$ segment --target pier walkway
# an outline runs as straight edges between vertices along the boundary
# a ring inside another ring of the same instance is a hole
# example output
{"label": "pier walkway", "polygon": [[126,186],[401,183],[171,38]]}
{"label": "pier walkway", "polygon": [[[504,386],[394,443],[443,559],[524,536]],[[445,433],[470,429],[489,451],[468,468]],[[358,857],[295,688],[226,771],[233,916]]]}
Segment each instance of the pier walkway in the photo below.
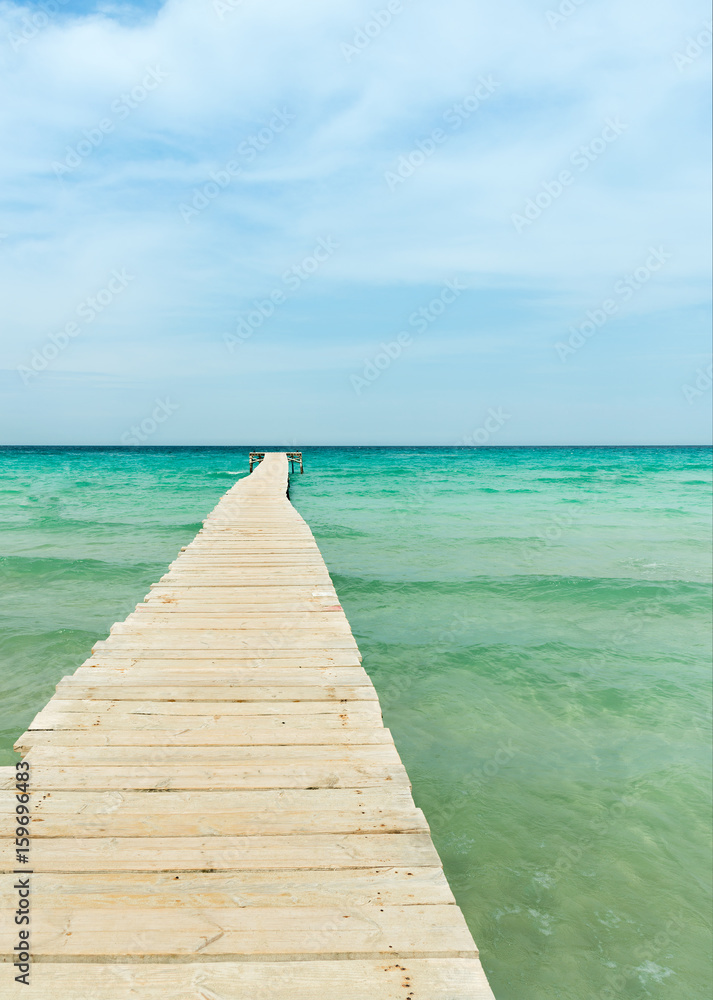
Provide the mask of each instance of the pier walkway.
{"label": "pier walkway", "polygon": [[142,604],[95,647],[86,663],[58,684],[56,693],[15,745],[31,768],[31,986],[14,983],[15,907],[14,768],[2,768],[2,898],[0,994],[13,1000],[460,1000],[493,1000],[471,936],[447,883],[423,814],[413,803],[410,786],[321,555],[307,524],[287,500],[287,459],[284,453],[268,453],[258,467],[228,492]]}

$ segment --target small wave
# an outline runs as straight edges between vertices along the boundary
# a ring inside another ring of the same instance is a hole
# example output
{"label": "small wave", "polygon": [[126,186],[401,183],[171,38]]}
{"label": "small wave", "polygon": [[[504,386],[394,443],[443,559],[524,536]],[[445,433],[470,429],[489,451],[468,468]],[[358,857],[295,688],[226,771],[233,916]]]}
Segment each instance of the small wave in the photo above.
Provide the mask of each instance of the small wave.
{"label": "small wave", "polygon": [[616,610],[653,608],[657,613],[672,612],[707,611],[710,605],[711,588],[709,584],[684,581],[650,581],[633,578],[590,578],[586,577],[521,575],[506,577],[481,577],[457,581],[433,580],[397,580],[332,573],[334,584],[343,597],[367,595],[373,599],[386,598],[396,590],[403,596],[442,596],[472,600],[493,597],[514,601],[580,605]]}
{"label": "small wave", "polygon": [[343,525],[330,525],[316,526],[312,525],[312,529],[316,539],[340,539],[369,537],[369,533]]}
{"label": "small wave", "polygon": [[[68,529],[87,531],[101,530],[107,528],[117,528],[132,532],[136,530],[136,521],[127,519],[121,521],[84,519],[80,517],[63,516],[58,514],[47,515],[41,514],[35,515],[31,514],[15,526],[25,531],[28,525],[39,528],[46,532],[63,533]],[[153,537],[158,533],[170,533],[176,531],[188,531],[197,532],[201,527],[201,521],[182,522],[178,521],[172,522],[164,510],[155,512],[156,521],[151,520],[151,510],[141,510],[141,526],[149,531]],[[4,525],[4,530],[9,526]]]}
{"label": "small wave", "polygon": [[0,576],[6,585],[11,585],[15,582],[52,582],[64,579],[120,582],[126,580],[133,581],[142,578],[158,579],[165,571],[166,563],[122,563],[93,559],[72,559],[30,556],[0,556]]}

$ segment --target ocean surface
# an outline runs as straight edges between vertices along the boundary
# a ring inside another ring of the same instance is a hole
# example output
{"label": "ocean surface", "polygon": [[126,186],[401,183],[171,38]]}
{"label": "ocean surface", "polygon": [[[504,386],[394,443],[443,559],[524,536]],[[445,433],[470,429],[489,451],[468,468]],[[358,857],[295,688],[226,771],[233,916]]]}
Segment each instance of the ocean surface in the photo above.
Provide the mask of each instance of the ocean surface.
{"label": "ocean surface", "polygon": [[[710,449],[684,449],[353,449],[305,449],[305,475],[292,477],[291,499],[310,524],[326,559],[421,806],[425,812],[452,886],[476,939],[497,1000],[709,999],[713,990],[710,959],[711,626]],[[0,650],[2,657],[0,764],[13,762],[12,743],[53,693],[57,680],[74,671],[113,622],[126,617],[234,480],[247,472],[247,449],[25,449],[0,449]]]}

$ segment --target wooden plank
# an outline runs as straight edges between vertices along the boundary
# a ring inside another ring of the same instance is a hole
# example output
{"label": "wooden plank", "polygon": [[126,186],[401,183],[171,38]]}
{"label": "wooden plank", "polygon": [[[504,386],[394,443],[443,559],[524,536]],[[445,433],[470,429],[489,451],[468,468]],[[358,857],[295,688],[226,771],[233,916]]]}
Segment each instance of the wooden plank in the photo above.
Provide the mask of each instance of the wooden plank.
{"label": "wooden plank", "polygon": [[246,1000],[271,1000],[288,997],[292,1000],[336,1000],[337,996],[353,1000],[493,1000],[478,958],[410,959],[399,957],[383,961],[362,960],[288,961],[276,965],[274,961],[209,962],[165,964],[38,963],[33,969],[31,986],[10,982],[8,996],[10,1000],[137,1000]]}
{"label": "wooden plank", "polygon": [[294,601],[307,601],[318,604],[325,601],[330,601],[337,598],[336,591],[332,583],[302,583],[294,582],[261,585],[257,588],[239,584],[227,585],[218,583],[212,584],[184,582],[172,585],[156,582],[150,585],[146,600],[155,601],[169,601],[177,597],[189,598],[193,600],[210,600],[216,597],[229,601],[237,601],[255,603],[261,608],[269,606],[275,602]]}
{"label": "wooden plank", "polygon": [[341,614],[333,613],[325,616],[332,619],[329,627],[305,621],[293,625],[285,616],[273,615],[271,621],[267,618],[257,619],[253,622],[238,615],[222,616],[212,616],[204,614],[195,614],[187,615],[177,612],[159,614],[155,616],[135,615],[125,622],[111,625],[110,637],[142,635],[148,631],[161,634],[167,631],[180,632],[233,632],[247,633],[244,638],[253,638],[254,633],[264,636],[280,635],[289,632],[297,638],[309,634],[319,634],[326,638],[352,636],[349,626]]}
{"label": "wooden plank", "polygon": [[270,701],[275,702],[312,702],[373,701],[377,700],[375,689],[366,685],[359,687],[330,686],[258,687],[254,685],[245,687],[212,685],[208,686],[179,686],[175,684],[151,685],[139,683],[106,683],[92,686],[64,681],[57,685],[58,697],[95,701],[108,699],[112,701],[169,701],[194,703],[203,701],[226,702]]}
{"label": "wooden plank", "polygon": [[[323,662],[325,658],[301,656],[261,657],[203,656],[194,652],[185,657],[157,656],[154,651],[150,656],[140,656],[130,657],[104,654],[86,660],[72,676],[81,677],[93,683],[93,677],[109,676],[109,671],[120,671],[132,677],[169,677],[173,675],[177,678],[196,677],[201,684],[201,678],[231,678],[237,684],[241,676],[254,678],[257,671],[263,672],[266,678],[278,678],[278,673],[283,670],[288,671],[276,683],[295,683],[300,676],[307,678],[319,676],[311,671],[325,671],[340,683],[352,683],[351,678],[358,677],[360,683],[367,676],[360,662],[350,654],[346,663]],[[80,674],[79,670],[96,671],[96,674]]]}
{"label": "wooden plank", "polygon": [[[258,835],[287,836],[302,834],[395,834],[427,832],[429,828],[419,809],[408,816],[396,811],[373,812],[367,817],[360,813],[334,810],[318,814],[295,812],[285,816],[256,816],[252,813],[220,813],[210,816],[195,813],[170,815],[148,813],[138,816],[123,815],[82,817],[81,832],[83,837],[169,837],[252,836]],[[73,837],[77,831],[77,817],[67,814],[51,816],[39,824],[36,820],[31,826],[32,837]],[[8,824],[0,824],[3,836],[10,836]]]}
{"label": "wooden plank", "polygon": [[[173,790],[157,793],[145,791],[102,791],[87,797],[86,791],[50,790],[43,789],[32,795],[31,832],[33,837],[68,837],[77,834],[94,837],[213,836],[286,835],[304,833],[407,833],[428,831],[422,811],[415,807],[407,787],[398,782],[386,795],[381,787],[307,789],[193,790]],[[0,817],[0,836],[10,837],[15,834],[11,810],[14,800]]]}
{"label": "wooden plank", "polygon": [[284,613],[277,615],[252,615],[237,611],[233,614],[217,613],[213,610],[204,612],[187,612],[176,609],[157,611],[153,610],[133,613],[122,623],[112,626],[112,630],[138,627],[142,630],[149,626],[175,629],[228,629],[235,630],[250,629],[271,630],[277,627],[299,630],[306,629],[314,630],[324,628],[326,634],[336,631],[351,630],[343,612],[318,612]]}
{"label": "wooden plank", "polygon": [[[440,862],[428,834],[411,834],[297,835],[288,837],[236,836],[197,838],[182,837],[164,838],[69,838],[37,839],[32,846],[33,872],[169,871],[312,869],[317,862],[323,869],[422,866],[432,867]],[[9,872],[14,868],[14,841],[2,839],[0,843],[0,871]]]}
{"label": "wooden plank", "polygon": [[[206,910],[194,908],[176,909],[172,907],[128,910],[118,906],[110,912],[87,903],[70,912],[37,907],[32,917],[32,952],[35,957],[72,957],[85,956],[93,958],[141,956],[216,956],[225,961],[257,956],[285,959],[298,955],[316,958],[381,958],[396,955],[430,957],[475,957],[477,952],[460,910],[455,905],[330,907],[237,907]],[[0,953],[11,958],[18,937],[7,912],[0,921]]]}
{"label": "wooden plank", "polygon": [[247,598],[232,598],[219,591],[213,598],[196,598],[177,594],[173,597],[155,599],[154,592],[150,594],[145,603],[137,605],[134,614],[138,615],[151,614],[159,615],[208,613],[218,615],[260,616],[266,619],[288,614],[337,614],[343,610],[337,603],[336,595],[311,601],[285,598],[260,604]]}
{"label": "wooden plank", "polygon": [[[181,810],[192,813],[203,812],[207,814],[239,812],[249,810],[258,813],[272,810],[276,813],[283,813],[291,808],[324,811],[357,808],[365,810],[388,808],[415,808],[409,789],[398,784],[389,790],[388,801],[380,790],[372,788],[343,789],[337,788],[326,789],[200,790],[170,790],[159,794],[145,791],[105,791],[90,795],[83,792],[62,790],[49,792],[39,789],[31,793],[31,815],[43,816],[68,810],[81,815],[111,815],[115,813],[143,813],[149,809],[155,814],[171,814]],[[12,806],[14,802],[11,789],[0,790],[0,802]]]}
{"label": "wooden plank", "polygon": [[276,613],[285,604],[307,604],[307,610],[327,608],[339,603],[336,590],[331,584],[306,585],[302,584],[272,586],[268,584],[261,587],[248,587],[237,584],[232,586],[189,583],[171,585],[155,583],[149,587],[149,591],[144,600],[146,606],[164,605],[168,607],[179,601],[197,601],[204,604],[223,601],[227,604],[239,604],[246,608],[252,607],[256,609],[255,614]]}
{"label": "wooden plank", "polygon": [[[200,564],[184,565],[177,564],[169,569],[159,583],[167,587],[208,587],[225,596],[231,587],[238,587],[244,592],[246,588],[253,587],[258,591],[268,586],[283,588],[281,602],[295,598],[294,587],[309,586],[313,589],[333,589],[333,584],[318,571],[299,564],[267,565],[263,563],[259,568],[248,565],[240,565],[234,561],[224,562],[217,560],[210,562],[206,560],[204,569]],[[152,597],[154,591],[148,591]]]}
{"label": "wooden plank", "polygon": [[237,584],[233,585],[207,584],[185,582],[181,584],[168,585],[157,582],[150,586],[145,602],[170,602],[177,599],[186,599],[204,601],[219,598],[230,603],[235,602],[254,604],[258,607],[258,614],[277,604],[287,602],[308,602],[310,606],[318,606],[336,601],[337,595],[332,583],[306,584],[292,583],[270,584],[254,587]]}
{"label": "wooden plank", "polygon": [[94,650],[104,649],[107,645],[115,649],[140,648],[145,651],[156,649],[170,650],[176,648],[183,650],[197,649],[241,649],[256,650],[264,648],[293,649],[304,651],[328,647],[333,650],[357,648],[352,634],[334,629],[328,633],[324,630],[317,631],[281,629],[251,629],[237,630],[231,629],[213,630],[178,629],[154,627],[132,631],[128,633],[112,633],[108,639],[95,643]]}
{"label": "wooden plank", "polygon": [[256,687],[304,686],[329,688],[334,686],[373,687],[372,683],[363,667],[303,667],[298,665],[273,667],[274,665],[228,667],[197,666],[191,667],[182,662],[175,670],[169,666],[146,666],[142,661],[131,666],[128,660],[126,665],[110,666],[79,667],[74,674],[62,679],[61,684],[70,681],[74,684],[89,686],[114,685],[179,685],[200,686],[210,690],[215,686]]}
{"label": "wooden plank", "polygon": [[[101,715],[74,713],[52,713],[47,709],[47,714],[32,723],[28,733],[51,731],[58,733],[63,730],[86,731],[92,730],[108,734],[115,731],[128,732],[152,731],[156,733],[176,732],[178,724],[184,726],[183,732],[220,732],[228,736],[237,744],[257,732],[272,735],[271,743],[291,742],[280,734],[287,731],[287,723],[278,716],[242,717],[183,716],[179,717],[130,715],[115,713],[110,720]],[[332,732],[331,738],[327,742],[338,742],[333,735],[337,732],[344,733],[350,728],[363,728],[377,725],[377,721],[358,714],[349,714],[345,711],[342,715],[293,716],[290,722],[290,729],[314,734],[315,741],[320,742],[318,734]]]}
{"label": "wooden plank", "polygon": [[323,724],[320,728],[272,725],[249,725],[243,722],[239,731],[228,728],[188,728],[136,730],[108,728],[100,731],[97,726],[86,730],[61,729],[28,731],[16,740],[15,749],[24,754],[34,746],[70,746],[81,747],[102,746],[207,746],[326,745],[335,743],[352,745],[392,743],[391,733],[385,728],[342,727]]}
{"label": "wooden plank", "polygon": [[177,684],[181,686],[205,687],[209,690],[211,686],[260,687],[267,689],[278,687],[320,687],[324,689],[340,686],[355,688],[373,687],[369,676],[360,665],[345,667],[302,667],[298,661],[293,660],[290,665],[282,664],[275,667],[272,662],[263,664],[243,663],[239,665],[205,664],[203,660],[192,665],[183,661],[174,666],[162,662],[146,665],[143,660],[130,665],[119,661],[119,665],[106,664],[80,668],[59,682],[90,687],[113,686],[129,686]]}
{"label": "wooden plank", "polygon": [[404,765],[331,761],[310,763],[306,762],[291,763],[286,762],[256,765],[238,764],[223,765],[207,764],[192,767],[186,764],[142,765],[59,766],[35,765],[32,774],[32,786],[43,791],[80,789],[97,790],[147,789],[164,791],[170,789],[226,789],[295,788],[378,787],[386,789],[391,785],[401,784],[409,787]]}
{"label": "wooden plank", "polygon": [[242,702],[203,700],[187,702],[159,700],[136,701],[132,700],[110,700],[98,699],[90,702],[65,699],[55,695],[37,717],[44,717],[53,713],[91,715],[100,712],[105,719],[116,716],[206,716],[214,719],[231,717],[250,718],[266,716],[286,719],[296,716],[328,715],[341,718],[357,716],[370,720],[381,720],[380,706],[372,702],[353,701],[315,700],[280,702],[251,700]]}
{"label": "wooden plank", "polygon": [[[286,747],[282,746],[250,747],[241,746],[221,747],[174,747],[152,748],[130,747],[96,747],[89,756],[83,749],[71,748],[35,747],[24,758],[33,764],[52,764],[67,767],[75,765],[81,767],[103,764],[139,764],[158,763],[210,765],[220,764],[238,766],[247,763],[271,764],[276,763],[287,765],[300,762],[378,763],[402,766],[394,744],[363,745],[351,746],[336,743],[327,745]],[[14,768],[7,768],[7,781],[14,780]]]}
{"label": "wooden plank", "polygon": [[[184,553],[168,565],[167,573],[206,573],[218,576],[225,570],[238,574],[254,572],[264,574],[269,570],[274,570],[286,577],[291,573],[297,574],[296,583],[308,579],[322,579],[329,578],[328,570],[316,547],[309,552],[298,552],[291,554],[283,548],[278,552],[263,551],[261,546],[258,554],[238,550],[228,551],[221,545],[215,545],[211,553]],[[277,583],[282,577],[276,577]]]}
{"label": "wooden plank", "polygon": [[[204,573],[193,571],[182,573],[172,571],[159,581],[161,586],[187,586],[185,585],[208,587],[217,590],[226,590],[239,586],[256,588],[278,584],[288,587],[291,581],[295,584],[307,585],[313,588],[327,585],[331,585],[331,581],[322,580],[315,574],[298,574],[294,571],[285,571],[266,569],[262,572],[236,572],[226,568]],[[289,599],[289,594],[285,593],[282,599]]]}
{"label": "wooden plank", "polygon": [[[32,880],[35,902],[56,910],[63,908],[73,909],[91,902],[92,908],[112,910],[120,899],[123,908],[150,908],[166,900],[173,908],[198,907],[208,909],[239,906],[248,907],[395,905],[406,906],[412,905],[451,904],[454,898],[440,866],[422,867],[414,866],[408,868],[318,869],[271,871],[153,873],[149,872],[75,873],[36,873]],[[0,875],[0,909],[11,909],[17,900],[13,875]]]}
{"label": "wooden plank", "polygon": [[222,539],[217,540],[205,535],[199,544],[190,544],[170,565],[184,565],[201,564],[220,565],[227,564],[239,566],[248,565],[270,566],[274,564],[309,567],[318,567],[328,572],[326,565],[314,541],[295,539],[276,540],[272,534],[251,545],[241,533],[230,540]]}
{"label": "wooden plank", "polygon": [[82,665],[110,666],[114,664],[156,666],[176,668],[187,665],[209,666],[213,664],[222,668],[232,666],[241,667],[267,664],[271,667],[286,666],[321,667],[360,666],[361,656],[358,650],[337,650],[329,648],[304,652],[299,649],[290,650],[266,647],[259,650],[217,649],[172,649],[168,650],[152,649],[147,651],[142,647],[124,650],[104,645]]}
{"label": "wooden plank", "polygon": [[[214,729],[232,733],[236,737],[247,734],[256,729],[276,734],[289,724],[279,714],[269,715],[239,716],[220,713],[183,715],[139,714],[117,711],[111,713],[77,712],[63,712],[52,709],[52,702],[31,723],[29,730],[78,730],[97,729],[107,732],[115,728],[123,730],[162,730],[175,731],[179,724],[187,730],[205,730]],[[295,714],[290,716],[289,722],[290,728],[314,731],[341,730],[351,727],[362,728],[378,725],[380,719],[378,703],[364,702],[355,702],[332,713]],[[320,703],[304,703],[305,707]],[[132,703],[119,703],[126,706]]]}

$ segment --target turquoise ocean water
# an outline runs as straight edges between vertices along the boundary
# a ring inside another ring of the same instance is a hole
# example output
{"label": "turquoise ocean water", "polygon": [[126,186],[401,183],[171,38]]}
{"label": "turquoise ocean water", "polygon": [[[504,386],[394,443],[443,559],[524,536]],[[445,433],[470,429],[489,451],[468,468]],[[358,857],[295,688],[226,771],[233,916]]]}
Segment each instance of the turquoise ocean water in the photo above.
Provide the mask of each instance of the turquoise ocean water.
{"label": "turquoise ocean water", "polygon": [[[615,998],[708,999],[713,988],[710,960],[711,669],[710,458],[709,449],[314,449],[305,450],[306,474],[292,478],[291,498],[315,533],[380,696],[386,723],[391,728],[457,898],[475,935],[497,1000],[607,1000]],[[0,449],[0,650],[2,657],[0,764],[13,762],[12,742],[52,694],[58,678],[75,670],[110,625],[130,612],[221,496],[247,468],[247,449],[26,449]]]}

